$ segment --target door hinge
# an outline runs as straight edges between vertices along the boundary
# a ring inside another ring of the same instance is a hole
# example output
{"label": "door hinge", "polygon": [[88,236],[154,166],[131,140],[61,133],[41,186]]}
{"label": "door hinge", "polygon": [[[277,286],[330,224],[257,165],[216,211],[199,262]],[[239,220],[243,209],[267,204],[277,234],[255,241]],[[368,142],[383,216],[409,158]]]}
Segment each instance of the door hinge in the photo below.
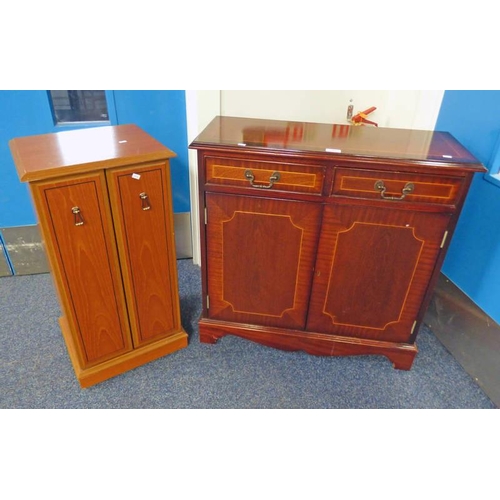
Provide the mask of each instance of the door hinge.
{"label": "door hinge", "polygon": [[448,234],[448,231],[445,231],[440,247],[441,248],[443,248],[445,244]]}
{"label": "door hinge", "polygon": [[415,320],[412,326],[411,330],[410,335],[412,335],[414,331],[417,324],[417,321]]}
{"label": "door hinge", "polygon": [[207,209],[205,206],[204,211],[204,220],[206,226],[207,224],[208,218]]}
{"label": "door hinge", "polygon": [[206,303],[207,311],[210,307],[210,300],[208,294],[206,297]]}

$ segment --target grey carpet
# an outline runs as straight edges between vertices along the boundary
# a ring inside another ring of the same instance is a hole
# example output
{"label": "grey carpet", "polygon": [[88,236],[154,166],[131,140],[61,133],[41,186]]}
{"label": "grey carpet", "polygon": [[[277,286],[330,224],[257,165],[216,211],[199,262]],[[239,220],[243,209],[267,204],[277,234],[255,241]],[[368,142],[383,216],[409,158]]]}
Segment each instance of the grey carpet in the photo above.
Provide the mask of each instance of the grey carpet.
{"label": "grey carpet", "polygon": [[197,332],[197,321],[201,306],[200,270],[188,259],[178,261],[182,322],[189,335],[189,344],[187,348],[89,388],[81,389],[75,377],[58,325],[60,311],[50,275],[46,274],[0,278],[0,408],[62,408],[140,408],[189,409],[232,408],[277,409],[281,408],[326,409],[402,408],[441,409],[487,409],[496,407],[425,325],[421,328],[418,338],[419,351],[411,371],[396,371],[384,356],[318,357],[299,352],[285,352],[263,346],[236,337],[226,336],[213,345],[199,343]]}

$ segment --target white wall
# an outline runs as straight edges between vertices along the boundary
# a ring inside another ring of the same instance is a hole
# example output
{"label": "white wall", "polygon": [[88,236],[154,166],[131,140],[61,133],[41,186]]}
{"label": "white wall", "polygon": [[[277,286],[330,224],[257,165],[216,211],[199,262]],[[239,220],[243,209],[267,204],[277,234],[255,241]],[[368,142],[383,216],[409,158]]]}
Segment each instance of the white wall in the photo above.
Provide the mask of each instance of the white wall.
{"label": "white wall", "polygon": [[355,114],[374,105],[377,109],[367,117],[382,127],[401,128],[413,128],[434,129],[443,96],[445,90],[280,90],[222,90],[221,95],[221,115],[317,122],[328,123],[348,123],[346,119],[347,106],[352,98]]}
{"label": "white wall", "polygon": [[[191,90],[186,92],[186,103],[188,134],[188,144],[192,141],[216,115],[220,115],[330,123],[347,123],[346,118],[347,106],[352,98],[355,114],[374,105],[377,109],[367,117],[382,127],[423,129],[434,130],[443,97],[444,90]],[[200,265],[199,216],[197,165],[196,151],[189,150],[189,159],[191,194],[191,210],[193,253],[193,262]]]}
{"label": "white wall", "polygon": [[[188,146],[196,137],[210,122],[214,117],[220,114],[220,90],[186,90],[186,106],[187,132]],[[188,150],[190,188],[191,216],[192,246],[193,244],[193,262],[198,265],[201,265],[200,244],[200,232],[198,186],[197,152],[193,150]]]}

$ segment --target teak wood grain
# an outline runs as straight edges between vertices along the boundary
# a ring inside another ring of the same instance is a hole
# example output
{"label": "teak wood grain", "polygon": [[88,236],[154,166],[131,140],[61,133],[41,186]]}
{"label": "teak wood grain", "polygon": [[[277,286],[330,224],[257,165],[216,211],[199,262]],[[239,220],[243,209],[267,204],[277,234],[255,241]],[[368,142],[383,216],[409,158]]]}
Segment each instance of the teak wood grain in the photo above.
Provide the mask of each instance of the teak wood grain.
{"label": "teak wood grain", "polygon": [[76,174],[157,160],[172,158],[175,154],[136,125],[132,124],[107,126],[14,138],[9,143],[20,181],[28,182],[66,175]]}
{"label": "teak wood grain", "polygon": [[[82,387],[88,387],[187,346],[187,335],[181,326],[174,236],[169,161],[176,154],[135,125],[123,125],[79,130],[12,139],[10,145],[20,179],[29,182],[63,315],[60,324],[77,379]],[[141,198],[141,193],[147,193],[146,201]],[[145,201],[151,207],[143,211]]]}
{"label": "teak wood grain", "polygon": [[[104,176],[100,173],[94,173],[75,179],[36,184],[33,188],[35,205],[38,213],[46,214],[46,221],[43,225],[46,246],[50,261],[67,298],[65,311],[70,317],[75,329],[81,362],[85,365],[90,365],[131,349],[131,343],[121,289],[121,275],[117,260],[116,244],[110,234],[112,227],[110,209],[106,202],[106,188]],[[72,212],[72,207],[79,207],[83,225],[75,225],[75,216]]]}
{"label": "teak wood grain", "polygon": [[[121,208],[114,212],[115,227],[119,234],[119,250],[122,261],[127,263],[123,267],[124,281],[134,337],[134,343],[136,347],[155,338],[176,332],[180,326],[180,320],[178,308],[177,283],[175,256],[171,243],[173,235],[173,221],[169,215],[172,211],[172,202],[170,198],[170,181],[163,165],[152,164],[138,167],[128,167],[107,172],[111,198],[113,205]],[[144,193],[147,197],[144,206],[140,195]]]}
{"label": "teak wood grain", "polygon": [[[189,147],[198,150],[200,219],[207,221],[201,228],[201,243],[203,310],[199,323],[200,341],[212,343],[229,334],[283,350],[300,350],[317,355],[348,355],[377,354],[387,356],[398,369],[410,369],[417,351],[415,342],[419,327],[474,174],[485,171],[484,166],[448,133],[264,120],[233,117],[216,117]],[[293,177],[282,177],[287,183],[255,187],[242,178],[246,169],[255,170],[257,182],[265,185],[271,171],[315,174],[322,184],[315,189],[293,186]],[[413,192],[402,192],[408,183],[413,184]],[[377,180],[383,181],[383,191],[374,186]]]}

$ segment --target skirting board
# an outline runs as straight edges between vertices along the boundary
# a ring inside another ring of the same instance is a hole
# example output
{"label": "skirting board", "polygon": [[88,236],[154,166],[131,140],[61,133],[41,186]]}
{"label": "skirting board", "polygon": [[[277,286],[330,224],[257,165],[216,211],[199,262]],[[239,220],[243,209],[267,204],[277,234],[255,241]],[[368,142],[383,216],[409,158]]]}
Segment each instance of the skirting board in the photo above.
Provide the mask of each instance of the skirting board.
{"label": "skirting board", "polygon": [[500,326],[477,306],[473,301],[445,276],[441,273],[425,317],[424,321],[440,341],[490,398],[496,406],[500,408],[500,386],[498,382],[500,378]]}
{"label": "skirting board", "polygon": [[[25,226],[5,228],[0,228],[1,235],[5,245],[4,252],[0,249],[0,276],[8,276],[12,274],[6,256],[10,259],[15,275],[25,275],[45,273],[49,273],[49,268],[44,249],[39,229],[37,225]],[[178,259],[187,258],[192,258],[192,248],[191,217],[189,212],[174,213],[174,226],[176,245],[176,253]]]}
{"label": "skirting board", "polygon": [[49,272],[49,269],[44,250],[38,226],[23,226],[19,227],[2,228],[1,230],[6,252],[14,270],[14,274],[19,275],[39,274]]}
{"label": "skirting board", "polygon": [[4,247],[2,239],[0,233],[0,277],[8,276],[12,275],[12,273],[9,265],[7,260],[7,256]]}

